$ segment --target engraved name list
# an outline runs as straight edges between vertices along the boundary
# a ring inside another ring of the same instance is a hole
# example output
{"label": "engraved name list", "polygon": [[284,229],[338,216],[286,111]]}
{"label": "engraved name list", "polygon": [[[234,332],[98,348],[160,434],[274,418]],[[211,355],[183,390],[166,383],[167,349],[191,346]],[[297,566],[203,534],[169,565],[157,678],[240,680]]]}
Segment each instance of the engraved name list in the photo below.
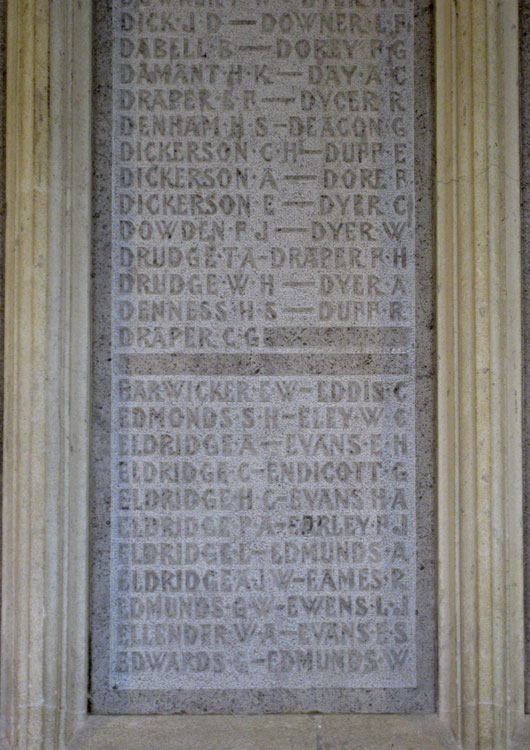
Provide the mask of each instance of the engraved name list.
{"label": "engraved name list", "polygon": [[117,690],[367,688],[416,686],[415,592],[416,565],[413,4],[407,0],[113,0],[112,226],[111,585],[109,684]]}

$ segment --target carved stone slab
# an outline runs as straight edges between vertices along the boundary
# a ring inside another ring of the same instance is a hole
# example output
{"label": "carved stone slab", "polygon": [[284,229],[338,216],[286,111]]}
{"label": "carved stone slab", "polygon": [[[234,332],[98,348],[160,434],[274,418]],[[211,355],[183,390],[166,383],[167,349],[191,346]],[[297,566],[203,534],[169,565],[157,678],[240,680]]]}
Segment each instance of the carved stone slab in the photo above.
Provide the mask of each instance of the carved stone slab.
{"label": "carved stone slab", "polygon": [[105,683],[93,685],[104,710],[310,710],[380,710],[418,692],[417,653],[416,309],[413,3],[406,0],[335,3],[307,0],[295,6],[285,0],[191,3],[113,0],[112,13],[111,185],[108,308],[110,343],[107,430],[109,505],[105,567],[109,592],[105,645],[97,668]]}

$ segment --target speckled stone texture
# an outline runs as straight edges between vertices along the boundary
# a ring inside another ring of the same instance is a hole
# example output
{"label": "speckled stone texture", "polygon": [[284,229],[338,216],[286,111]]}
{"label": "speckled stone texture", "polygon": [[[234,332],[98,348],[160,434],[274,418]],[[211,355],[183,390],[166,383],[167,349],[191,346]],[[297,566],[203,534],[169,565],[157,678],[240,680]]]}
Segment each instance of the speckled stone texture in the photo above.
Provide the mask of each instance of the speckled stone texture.
{"label": "speckled stone texture", "polygon": [[525,495],[524,514],[525,538],[524,552],[525,578],[525,620],[526,642],[526,711],[530,712],[530,700],[528,691],[530,684],[530,604],[529,600],[530,582],[530,504],[528,499],[530,491],[530,281],[530,253],[529,249],[530,237],[530,4],[529,0],[520,0],[520,98],[521,110],[521,216],[523,280],[522,292],[523,312],[523,367],[524,421],[523,441],[524,451],[524,491]]}
{"label": "speckled stone texture", "polygon": [[5,125],[6,121],[6,38],[7,10],[5,0],[0,0],[0,361],[2,365],[0,369],[0,429],[2,429],[3,421],[3,396],[4,332],[4,256],[6,209],[6,160],[5,147],[6,129]]}
{"label": "speckled stone texture", "polygon": [[348,8],[308,2],[295,13],[281,0],[250,8],[244,3],[210,5],[99,0],[95,3],[94,174],[94,345],[92,487],[92,707],[96,713],[433,712],[435,705],[434,449],[431,9],[426,2],[354,3]]}

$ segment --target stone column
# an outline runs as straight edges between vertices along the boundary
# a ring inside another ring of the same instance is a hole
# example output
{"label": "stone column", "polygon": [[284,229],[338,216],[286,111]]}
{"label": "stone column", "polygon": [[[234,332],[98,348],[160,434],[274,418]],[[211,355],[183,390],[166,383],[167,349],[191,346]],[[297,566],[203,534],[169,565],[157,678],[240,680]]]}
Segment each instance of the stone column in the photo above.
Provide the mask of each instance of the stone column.
{"label": "stone column", "polygon": [[521,515],[521,389],[519,174],[517,62],[518,38],[517,2],[437,2],[436,46],[437,148],[438,368],[440,617],[440,709],[464,748],[505,748],[523,711],[523,643]]}

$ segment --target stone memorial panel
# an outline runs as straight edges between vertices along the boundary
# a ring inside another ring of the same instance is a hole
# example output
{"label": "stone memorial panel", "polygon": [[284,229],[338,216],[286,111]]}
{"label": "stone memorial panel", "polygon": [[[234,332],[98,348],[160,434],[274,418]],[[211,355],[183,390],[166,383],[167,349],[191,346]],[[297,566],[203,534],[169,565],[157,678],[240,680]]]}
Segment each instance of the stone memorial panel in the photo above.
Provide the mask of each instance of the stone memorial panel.
{"label": "stone memorial panel", "polygon": [[94,587],[92,697],[96,712],[433,710],[433,601],[431,316],[429,147],[415,117],[415,100],[429,101],[428,63],[415,50],[415,35],[426,32],[411,0],[118,0],[96,4],[96,195],[93,564]]}

